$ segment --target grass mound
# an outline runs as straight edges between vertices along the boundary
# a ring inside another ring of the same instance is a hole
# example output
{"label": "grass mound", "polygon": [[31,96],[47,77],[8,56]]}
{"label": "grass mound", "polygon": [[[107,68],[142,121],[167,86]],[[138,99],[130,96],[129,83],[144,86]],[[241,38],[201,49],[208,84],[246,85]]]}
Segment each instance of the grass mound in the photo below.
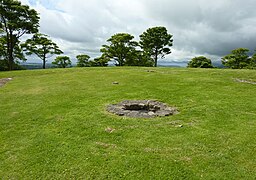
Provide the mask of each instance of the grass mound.
{"label": "grass mound", "polygon": [[[256,122],[255,96],[256,88],[255,84],[239,82],[234,79],[241,79],[256,82],[256,71],[243,70],[152,68],[74,68],[70,69],[56,69],[29,71],[1,72],[0,78],[13,78],[0,89],[0,177],[4,179],[113,179],[121,178],[138,179],[254,179],[256,170],[255,164],[256,160],[255,152]],[[152,99],[164,102],[178,109],[180,113],[173,116],[146,119],[141,119],[115,116],[106,111],[107,105],[117,103],[127,99],[133,100],[140,99]],[[112,83],[118,81],[118,85]]]}

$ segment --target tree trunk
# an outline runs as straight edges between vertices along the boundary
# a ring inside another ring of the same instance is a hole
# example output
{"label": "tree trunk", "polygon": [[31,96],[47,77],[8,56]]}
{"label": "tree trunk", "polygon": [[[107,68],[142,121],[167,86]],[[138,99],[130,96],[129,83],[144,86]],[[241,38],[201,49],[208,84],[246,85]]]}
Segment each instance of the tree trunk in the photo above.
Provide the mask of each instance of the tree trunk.
{"label": "tree trunk", "polygon": [[158,50],[156,48],[154,60],[155,64],[155,67],[157,67],[157,63],[158,55]]}
{"label": "tree trunk", "polygon": [[43,57],[43,69],[46,69],[46,57]]}
{"label": "tree trunk", "polygon": [[13,54],[14,46],[13,37],[12,32],[9,34],[7,34],[7,46],[8,62],[8,68],[10,71],[13,70],[14,60]]}
{"label": "tree trunk", "polygon": [[13,65],[14,63],[12,50],[10,47],[8,50],[8,69],[9,71],[13,70]]}
{"label": "tree trunk", "polygon": [[7,45],[6,56],[7,59],[6,59],[8,67],[8,70],[12,70],[13,68],[14,59],[13,56],[13,37],[11,29],[10,31],[9,31],[6,20],[3,16],[1,16],[1,20],[3,20],[4,25],[4,29],[6,32],[6,39],[7,43],[6,41]]}

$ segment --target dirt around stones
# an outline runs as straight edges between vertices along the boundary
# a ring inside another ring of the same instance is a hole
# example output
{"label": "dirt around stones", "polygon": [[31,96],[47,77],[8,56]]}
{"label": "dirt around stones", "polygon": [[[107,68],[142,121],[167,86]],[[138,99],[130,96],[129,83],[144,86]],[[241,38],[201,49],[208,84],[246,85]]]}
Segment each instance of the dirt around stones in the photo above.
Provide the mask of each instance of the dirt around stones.
{"label": "dirt around stones", "polygon": [[0,80],[0,87],[4,86],[6,83],[12,80],[12,78],[3,78],[1,79]]}
{"label": "dirt around stones", "polygon": [[125,116],[135,118],[153,118],[158,116],[161,117],[173,115],[178,113],[177,109],[176,108],[167,106],[167,104],[159,102],[160,101],[150,100],[126,100],[116,104],[108,105],[107,107],[107,111],[111,113],[115,114],[119,116]]}

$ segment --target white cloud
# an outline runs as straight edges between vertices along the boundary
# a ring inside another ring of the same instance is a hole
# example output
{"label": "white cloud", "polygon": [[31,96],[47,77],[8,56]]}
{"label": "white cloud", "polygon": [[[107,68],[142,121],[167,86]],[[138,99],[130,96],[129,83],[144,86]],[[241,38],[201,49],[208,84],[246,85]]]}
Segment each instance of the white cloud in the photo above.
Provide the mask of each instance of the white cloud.
{"label": "white cloud", "polygon": [[39,0],[33,1],[22,0],[22,2],[30,5],[40,13],[40,28],[41,32],[50,35],[58,44],[65,53],[73,57],[77,54],[86,53],[93,57],[98,56],[101,45],[105,44],[107,39],[112,35],[119,32],[127,32],[134,35],[137,41],[140,34],[148,28],[154,26],[166,26],[170,34],[173,34],[174,42],[173,53],[165,59],[185,60],[198,55],[204,55],[217,59],[225,54],[229,53],[233,48],[244,47],[254,50],[256,47],[256,38],[255,34],[256,26],[256,12],[254,8],[256,5],[256,0],[217,0],[213,1],[197,0],[131,0]]}

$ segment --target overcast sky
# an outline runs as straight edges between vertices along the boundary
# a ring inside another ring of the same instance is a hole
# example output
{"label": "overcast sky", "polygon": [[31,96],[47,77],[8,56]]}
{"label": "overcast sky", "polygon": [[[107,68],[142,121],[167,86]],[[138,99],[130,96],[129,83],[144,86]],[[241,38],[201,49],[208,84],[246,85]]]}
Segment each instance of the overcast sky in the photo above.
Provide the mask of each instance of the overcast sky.
{"label": "overcast sky", "polygon": [[132,34],[138,40],[140,34],[150,27],[159,26],[165,26],[173,37],[174,41],[171,54],[167,56],[166,60],[176,60],[178,61],[189,60],[193,57],[200,55],[204,55],[214,60],[218,60],[222,56],[227,54],[233,49],[240,47],[248,48],[253,52],[256,48],[256,0],[216,0],[212,1],[204,0],[21,0],[22,4],[27,4],[32,8],[36,9],[40,14],[40,32],[50,36],[68,56],[73,58],[79,54],[88,54],[93,58],[100,55],[99,50],[109,37],[116,33],[124,32]]}

